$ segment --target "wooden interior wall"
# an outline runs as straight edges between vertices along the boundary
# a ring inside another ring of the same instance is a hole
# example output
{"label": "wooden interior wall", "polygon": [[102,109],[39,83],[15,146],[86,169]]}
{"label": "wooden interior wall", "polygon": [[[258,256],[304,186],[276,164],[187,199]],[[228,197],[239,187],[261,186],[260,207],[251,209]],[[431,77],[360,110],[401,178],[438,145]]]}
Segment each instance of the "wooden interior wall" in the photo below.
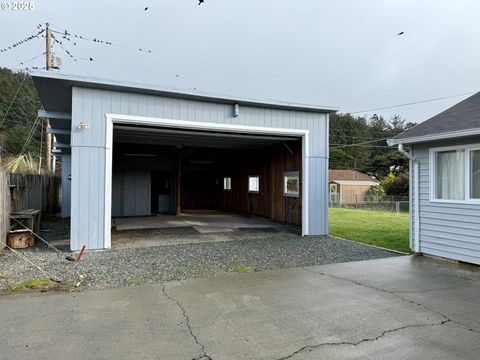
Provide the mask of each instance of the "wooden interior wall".
{"label": "wooden interior wall", "polygon": [[[217,168],[217,187],[215,197],[215,204],[217,208],[243,213],[267,217],[274,221],[297,225],[301,225],[302,214],[301,193],[302,154],[301,141],[285,143],[289,148],[282,144],[269,149],[242,157],[237,157]],[[284,173],[298,171],[300,180],[300,193],[298,197],[284,196]],[[248,176],[259,176],[260,190],[257,194],[248,192]],[[231,190],[223,190],[223,177],[231,177]]]}

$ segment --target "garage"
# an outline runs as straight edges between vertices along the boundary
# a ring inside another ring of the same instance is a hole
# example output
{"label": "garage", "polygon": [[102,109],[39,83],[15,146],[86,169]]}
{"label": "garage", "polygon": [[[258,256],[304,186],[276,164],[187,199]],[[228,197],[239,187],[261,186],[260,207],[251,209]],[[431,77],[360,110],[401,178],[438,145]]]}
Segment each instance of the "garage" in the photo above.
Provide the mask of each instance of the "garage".
{"label": "garage", "polygon": [[[146,126],[153,119],[111,117],[113,129],[112,164],[112,194],[111,213],[114,225],[119,224],[124,229],[129,229],[125,222],[117,218],[169,215],[195,214],[198,221],[207,221],[210,228],[230,230],[228,226],[224,228],[212,220],[199,218],[201,214],[210,215],[212,210],[217,213],[263,217],[275,222],[296,226],[301,230],[302,220],[301,192],[302,176],[302,133],[267,134],[263,133],[254,133],[252,129],[234,127],[234,132],[203,124],[201,130],[199,124],[188,124],[178,121],[173,124],[156,119],[158,127]],[[149,219],[150,226],[168,226],[169,217]],[[141,220],[128,222],[136,229]],[[205,228],[194,227],[202,232]]]}
{"label": "garage", "polygon": [[111,247],[111,230],[117,219],[156,217],[160,219],[213,212],[258,218],[295,227],[303,236],[327,234],[328,115],[332,108],[315,105],[301,105],[282,102],[230,98],[178,92],[149,86],[75,77],[62,74],[38,73],[33,78],[45,107],[43,117],[62,117],[62,127],[69,126],[69,142],[55,151],[68,166],[62,167],[62,178],[71,179],[70,189],[66,186],[62,198],[70,200],[70,209],[62,209],[62,213],[70,215],[71,231],[70,249],[77,250],[84,245],[89,249],[107,249]]}

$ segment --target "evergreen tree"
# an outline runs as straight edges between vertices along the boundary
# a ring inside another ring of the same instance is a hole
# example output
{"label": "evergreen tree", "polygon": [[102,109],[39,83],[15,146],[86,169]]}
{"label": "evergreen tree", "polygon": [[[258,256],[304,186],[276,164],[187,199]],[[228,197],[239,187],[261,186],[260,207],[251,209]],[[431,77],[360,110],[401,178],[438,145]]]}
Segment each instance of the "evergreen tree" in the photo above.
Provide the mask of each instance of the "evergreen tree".
{"label": "evergreen tree", "polygon": [[[0,68],[0,144],[2,153],[2,157],[19,155],[37,117],[37,112],[40,107],[40,103],[36,89],[31,78],[28,74],[20,72],[15,73],[8,69],[4,68]],[[35,157],[39,157],[39,149],[41,138],[41,126],[38,126],[28,147],[26,153],[32,153]],[[11,101],[15,96],[15,101]]]}

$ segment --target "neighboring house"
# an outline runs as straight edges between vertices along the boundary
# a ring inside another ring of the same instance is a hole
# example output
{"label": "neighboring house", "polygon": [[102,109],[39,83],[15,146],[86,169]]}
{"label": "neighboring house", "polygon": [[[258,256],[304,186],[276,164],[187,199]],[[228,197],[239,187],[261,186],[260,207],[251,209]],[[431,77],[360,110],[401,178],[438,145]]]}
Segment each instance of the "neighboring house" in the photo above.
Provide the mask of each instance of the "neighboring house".
{"label": "neighboring house", "polygon": [[[410,171],[412,175],[410,182],[411,225],[410,230],[411,248],[417,252],[471,263],[480,264],[480,93],[477,93],[443,112],[388,141],[389,145],[398,145],[400,151],[410,159]],[[406,144],[410,149],[409,154],[402,148]]]}
{"label": "neighboring house", "polygon": [[40,117],[50,119],[50,133],[55,135],[54,154],[62,159],[63,216],[71,218],[71,250],[78,250],[85,244],[89,250],[111,248],[111,216],[149,216],[153,214],[167,214],[180,215],[182,209],[219,209],[266,217],[273,221],[301,226],[303,235],[324,235],[328,233],[328,197],[327,193],[328,149],[328,118],[332,108],[320,106],[212,96],[196,92],[188,93],[169,89],[45,72],[34,72],[32,76],[44,107],[39,113]]}
{"label": "neighboring house", "polygon": [[364,204],[371,186],[378,185],[379,181],[375,178],[354,170],[329,170],[329,202],[335,204]]}

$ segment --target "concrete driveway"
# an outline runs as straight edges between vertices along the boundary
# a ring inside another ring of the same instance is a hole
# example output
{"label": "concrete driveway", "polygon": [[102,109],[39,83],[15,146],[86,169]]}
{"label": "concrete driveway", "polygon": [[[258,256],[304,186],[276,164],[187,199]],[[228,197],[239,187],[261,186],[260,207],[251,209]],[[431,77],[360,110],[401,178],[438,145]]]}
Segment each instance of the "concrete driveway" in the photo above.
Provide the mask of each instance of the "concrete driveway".
{"label": "concrete driveway", "polygon": [[0,296],[0,359],[270,359],[478,359],[480,352],[480,273],[476,267],[463,267],[418,257],[397,257],[385,259],[302,268],[230,275],[180,282],[74,293],[20,294]]}

